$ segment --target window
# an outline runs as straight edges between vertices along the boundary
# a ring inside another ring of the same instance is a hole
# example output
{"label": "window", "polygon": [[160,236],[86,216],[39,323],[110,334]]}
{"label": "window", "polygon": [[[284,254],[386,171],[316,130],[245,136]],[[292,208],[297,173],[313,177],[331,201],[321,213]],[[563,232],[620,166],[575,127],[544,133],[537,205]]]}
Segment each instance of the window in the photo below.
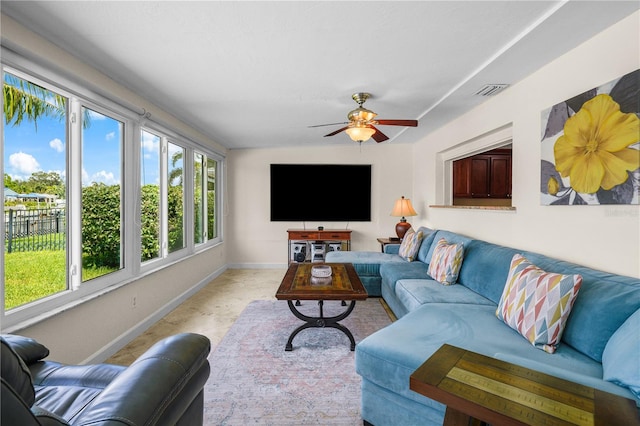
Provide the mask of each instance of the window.
{"label": "window", "polygon": [[220,173],[223,163],[222,157],[156,123],[141,124],[140,115],[72,84],[73,93],[55,86],[55,75],[47,80],[31,76],[24,71],[29,65],[25,59],[17,59],[17,63],[26,65],[20,70],[3,66],[3,192],[5,247],[1,261],[3,298],[1,319],[5,328],[36,317],[41,318],[85,297],[131,281],[151,270],[163,267],[219,242]]}
{"label": "window", "polygon": [[122,236],[122,207],[121,203],[124,198],[122,192],[122,151],[124,123],[109,116],[82,106],[82,258],[82,282],[122,269],[124,265],[121,246]]}
{"label": "window", "polygon": [[206,165],[204,162],[205,157],[200,152],[195,152],[194,155],[194,217],[194,243],[197,244],[201,243],[206,240],[205,225],[206,210],[204,210],[205,200],[202,194],[206,194],[206,189],[204,185],[206,181]]}
{"label": "window", "polygon": [[141,191],[140,195],[141,203],[141,261],[145,261],[154,259],[160,257],[160,241],[161,235],[160,231],[161,227],[160,204],[160,151],[161,137],[146,130],[141,130]]}
{"label": "window", "polygon": [[68,289],[66,260],[68,245],[66,227],[67,211],[65,178],[67,169],[66,150],[68,144],[67,121],[69,99],[61,94],[34,82],[6,72],[3,79],[4,103],[3,127],[4,143],[3,149],[4,193],[4,224],[5,234],[4,261],[4,310],[10,310]]}
{"label": "window", "polygon": [[168,211],[168,252],[172,253],[185,247],[184,230],[184,206],[185,190],[184,167],[185,149],[173,143],[168,143],[168,150],[169,156],[167,205]]}
{"label": "window", "polygon": [[[216,200],[217,186],[216,174],[220,157],[187,147],[187,142],[177,142],[161,131],[141,130],[141,218],[141,260],[145,262],[160,258],[165,258],[174,253],[189,246],[186,242],[187,235],[186,230],[187,222],[193,226],[193,246],[198,247],[217,240]],[[184,219],[191,211],[193,219],[188,222]],[[185,200],[193,198],[193,204],[186,205]]]}
{"label": "window", "polygon": [[207,239],[212,240],[218,238],[218,230],[216,216],[216,206],[218,203],[217,179],[218,169],[218,161],[212,158],[207,158],[206,185],[207,197],[206,199],[207,203],[205,207],[207,222]]}
{"label": "window", "polygon": [[215,217],[216,193],[216,174],[217,162],[216,160],[196,151],[194,155],[194,244],[198,244],[203,243],[210,239],[217,238],[217,231]]}

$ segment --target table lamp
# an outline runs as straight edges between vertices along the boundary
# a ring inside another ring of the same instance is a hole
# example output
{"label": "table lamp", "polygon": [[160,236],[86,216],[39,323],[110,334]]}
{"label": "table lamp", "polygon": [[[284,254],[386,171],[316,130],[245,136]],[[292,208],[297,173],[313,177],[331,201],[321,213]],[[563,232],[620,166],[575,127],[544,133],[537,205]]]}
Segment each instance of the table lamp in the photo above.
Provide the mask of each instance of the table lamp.
{"label": "table lamp", "polygon": [[399,238],[402,239],[407,231],[412,227],[406,220],[405,216],[416,216],[417,214],[412,205],[410,199],[406,199],[403,195],[400,199],[396,200],[395,204],[391,213],[391,216],[397,217],[401,217],[401,221],[396,224],[396,233]]}

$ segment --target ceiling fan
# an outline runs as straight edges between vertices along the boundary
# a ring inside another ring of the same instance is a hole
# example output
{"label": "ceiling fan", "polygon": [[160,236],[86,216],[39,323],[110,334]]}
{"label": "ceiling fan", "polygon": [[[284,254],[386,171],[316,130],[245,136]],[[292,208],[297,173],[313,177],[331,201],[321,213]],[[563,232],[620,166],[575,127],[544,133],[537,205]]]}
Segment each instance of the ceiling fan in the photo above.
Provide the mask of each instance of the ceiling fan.
{"label": "ceiling fan", "polygon": [[318,127],[342,124],[348,125],[326,135],[324,137],[330,137],[345,131],[349,135],[351,139],[357,142],[363,142],[372,137],[378,143],[390,139],[375,126],[377,125],[385,125],[415,127],[419,126],[417,120],[403,119],[375,119],[376,113],[363,107],[364,102],[372,95],[369,93],[359,92],[352,95],[353,100],[358,104],[358,108],[353,110],[348,113],[348,122],[326,124],[311,126],[309,127]]}

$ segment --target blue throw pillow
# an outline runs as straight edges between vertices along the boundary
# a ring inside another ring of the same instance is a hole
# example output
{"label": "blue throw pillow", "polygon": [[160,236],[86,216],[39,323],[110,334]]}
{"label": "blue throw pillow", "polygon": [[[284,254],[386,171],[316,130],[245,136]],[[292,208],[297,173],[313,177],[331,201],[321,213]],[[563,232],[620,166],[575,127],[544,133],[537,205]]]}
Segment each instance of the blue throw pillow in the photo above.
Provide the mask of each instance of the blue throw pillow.
{"label": "blue throw pillow", "polygon": [[640,360],[637,355],[640,354],[640,309],[633,313],[613,335],[608,342],[605,347],[602,358],[603,372],[603,379],[627,388],[640,400]]}

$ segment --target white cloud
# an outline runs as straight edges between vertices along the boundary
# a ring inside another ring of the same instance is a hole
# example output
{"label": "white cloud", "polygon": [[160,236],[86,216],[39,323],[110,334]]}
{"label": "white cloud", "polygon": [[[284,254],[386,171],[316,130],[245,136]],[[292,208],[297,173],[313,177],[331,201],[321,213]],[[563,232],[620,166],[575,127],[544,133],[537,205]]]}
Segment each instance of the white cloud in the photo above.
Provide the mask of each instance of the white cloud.
{"label": "white cloud", "polygon": [[49,142],[49,146],[57,152],[60,153],[64,151],[64,145],[62,141],[58,138],[55,138]]}
{"label": "white cloud", "polygon": [[107,185],[111,185],[119,183],[118,182],[114,176],[113,172],[108,172],[103,170],[94,174],[91,179],[92,182],[103,183]]}
{"label": "white cloud", "polygon": [[40,166],[36,159],[32,155],[20,152],[9,155],[9,165],[12,170],[16,173],[27,175],[31,175],[32,173],[40,170]]}
{"label": "white cloud", "polygon": [[115,132],[111,132],[107,134],[106,134],[105,138],[107,141],[111,140],[115,138]]}
{"label": "white cloud", "polygon": [[144,151],[148,152],[157,153],[159,152],[160,138],[157,136],[143,131],[142,136],[142,144]]}

